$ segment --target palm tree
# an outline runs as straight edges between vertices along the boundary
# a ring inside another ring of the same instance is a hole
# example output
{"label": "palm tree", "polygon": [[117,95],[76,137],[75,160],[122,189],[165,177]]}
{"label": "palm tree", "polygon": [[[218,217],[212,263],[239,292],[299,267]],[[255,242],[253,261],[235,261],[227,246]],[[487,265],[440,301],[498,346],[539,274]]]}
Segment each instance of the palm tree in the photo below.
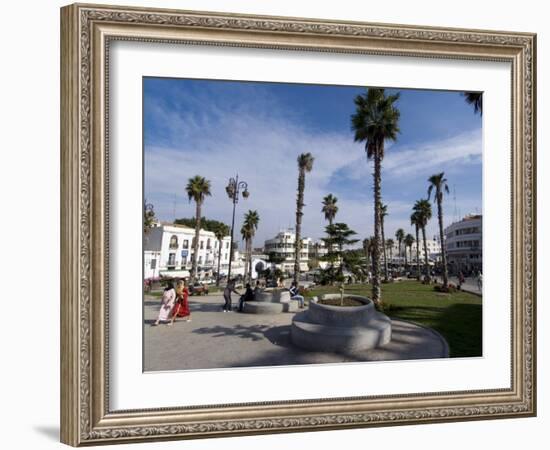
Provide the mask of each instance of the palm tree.
{"label": "palm tree", "polygon": [[351,125],[355,142],[364,142],[367,159],[374,159],[374,238],[376,242],[374,246],[373,270],[374,274],[373,281],[373,302],[382,303],[380,284],[380,249],[381,231],[380,227],[381,209],[381,172],[385,140],[395,141],[399,130],[398,125],[400,114],[394,104],[399,99],[399,94],[386,95],[384,89],[371,88],[364,94],[356,96],[354,100],[356,111],[351,118]]}
{"label": "palm tree", "polygon": [[241,230],[241,234],[246,243],[245,246],[246,250],[245,251],[247,255],[245,269],[245,274],[248,278],[249,282],[252,278],[252,242],[259,223],[259,216],[256,210],[249,210],[245,215],[244,221]]}
{"label": "palm tree", "polygon": [[410,217],[411,225],[414,225],[415,229],[416,243],[416,253],[417,275],[417,279],[419,280],[421,279],[420,268],[420,252],[419,247],[420,249],[419,238],[419,215],[417,212],[413,212]]}
{"label": "palm tree", "polygon": [[387,253],[386,246],[383,244],[387,241],[385,240],[384,223],[384,218],[388,215],[387,210],[387,204],[381,204],[380,209],[380,220],[381,236],[381,240],[380,242],[383,249],[384,269],[384,277],[386,281],[389,279],[388,274],[388,268]]}
{"label": "palm tree", "polygon": [[430,277],[428,256],[426,235],[426,231],[425,229],[428,221],[431,219],[432,215],[431,205],[429,201],[425,199],[421,199],[416,202],[413,209],[415,213],[417,213],[419,228],[421,229],[423,238],[423,243],[425,262],[425,280],[430,282]]}
{"label": "palm tree", "polygon": [[194,199],[196,206],[196,213],[195,236],[193,248],[194,253],[193,260],[191,278],[195,280],[197,278],[198,260],[199,239],[201,222],[201,211],[202,205],[206,197],[211,195],[211,185],[210,181],[199,175],[197,175],[187,181],[186,190],[190,202]]}
{"label": "palm tree", "polygon": [[404,240],[405,234],[403,229],[399,228],[396,232],[395,235],[396,239],[398,242],[398,256],[401,257],[402,251],[402,241]]}
{"label": "palm tree", "polygon": [[219,223],[216,227],[214,232],[215,236],[218,241],[218,256],[217,273],[216,286],[219,286],[220,282],[220,268],[222,249],[222,241],[225,236],[229,235],[230,231],[229,227],[223,223]]}
{"label": "palm tree", "polygon": [[370,240],[369,238],[365,238],[364,240],[363,238],[362,245],[363,249],[366,259],[366,261],[367,271],[370,265]]}
{"label": "palm tree", "polygon": [[432,175],[428,180],[430,184],[428,190],[428,200],[429,200],[432,192],[435,188],[435,193],[434,200],[437,204],[440,240],[441,248],[443,271],[443,288],[448,289],[448,271],[444,236],[443,215],[443,209],[442,205],[443,199],[443,192],[449,193],[449,189],[447,184],[447,180],[444,176],[444,172],[441,173]]}
{"label": "palm tree", "polygon": [[414,237],[410,234],[407,234],[404,239],[405,249],[405,254],[406,266],[407,264],[407,246],[409,249],[409,263],[412,262],[412,246],[415,241]]}
{"label": "palm tree", "polygon": [[394,243],[393,239],[387,239],[386,242],[386,247],[389,251],[390,255],[390,262],[392,261],[393,257],[393,249]]}
{"label": "palm tree", "polygon": [[295,251],[294,274],[294,280],[297,284],[299,278],[300,268],[300,255],[302,246],[301,237],[301,225],[303,213],[305,182],[305,174],[311,171],[313,166],[314,158],[309,152],[307,153],[303,153],[298,156],[297,160],[299,172],[298,181],[298,188],[296,212],[296,225],[295,230],[296,234],[295,241]]}
{"label": "palm tree", "polygon": [[463,92],[462,94],[465,98],[466,102],[474,107],[474,113],[478,113],[478,111],[481,116],[483,112],[483,94],[480,92]]}
{"label": "palm tree", "polygon": [[322,202],[323,206],[321,212],[324,213],[325,218],[331,226],[335,217],[338,211],[337,201],[337,197],[333,196],[332,194],[328,194],[328,195],[324,197]]}

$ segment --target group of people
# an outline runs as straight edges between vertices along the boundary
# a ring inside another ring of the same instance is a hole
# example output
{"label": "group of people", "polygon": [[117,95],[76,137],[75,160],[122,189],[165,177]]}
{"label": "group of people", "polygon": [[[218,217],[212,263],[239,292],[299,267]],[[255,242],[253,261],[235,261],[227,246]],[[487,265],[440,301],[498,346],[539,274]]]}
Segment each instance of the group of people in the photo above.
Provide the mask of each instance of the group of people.
{"label": "group of people", "polygon": [[[162,294],[161,303],[157,319],[152,325],[159,325],[161,322],[171,326],[178,317],[184,318],[186,322],[191,321],[191,314],[189,304],[189,290],[185,280],[178,280],[174,288],[173,283],[169,281]],[[236,290],[236,279],[229,280],[223,292],[224,303],[222,307],[223,312],[232,312],[232,303],[231,294],[234,293],[240,296],[237,311],[242,312],[246,301],[253,301],[257,293],[261,291],[262,287],[259,281],[256,282],[254,289],[252,289],[251,284],[247,283],[245,287],[245,292],[242,294]],[[291,287],[288,289],[292,300],[298,300],[300,308],[304,308],[304,297],[299,294],[299,289],[296,282],[292,282]]]}
{"label": "group of people", "polygon": [[178,317],[184,318],[186,322],[191,322],[191,315],[188,298],[189,296],[189,291],[185,281],[183,280],[178,280],[174,288],[173,282],[169,282],[163,292],[161,300],[161,305],[157,319],[153,325],[158,325],[162,322],[164,322],[171,326]]}
{"label": "group of people", "polygon": [[[232,311],[232,303],[231,294],[234,293],[240,296],[237,311],[242,312],[244,307],[244,303],[248,301],[254,301],[256,294],[262,290],[260,281],[257,281],[254,290],[248,282],[245,287],[245,292],[242,294],[237,291],[235,285],[235,280],[230,280],[227,284],[223,292],[224,302],[223,307],[222,305],[223,312],[228,312]],[[301,309],[304,307],[305,300],[303,296],[299,294],[299,289],[296,282],[292,282],[291,287],[288,289],[292,300],[298,300]],[[284,284],[278,280],[277,287],[284,287]]]}

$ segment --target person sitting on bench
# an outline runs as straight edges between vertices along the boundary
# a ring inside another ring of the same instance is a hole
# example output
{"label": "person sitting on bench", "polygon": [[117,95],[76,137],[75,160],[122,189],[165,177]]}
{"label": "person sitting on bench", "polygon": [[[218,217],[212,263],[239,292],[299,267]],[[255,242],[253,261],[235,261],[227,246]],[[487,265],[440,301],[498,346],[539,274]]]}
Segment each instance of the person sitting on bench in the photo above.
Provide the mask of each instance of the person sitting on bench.
{"label": "person sitting on bench", "polygon": [[294,281],[293,281],[289,290],[291,296],[291,300],[297,300],[299,303],[300,308],[304,308],[304,297],[301,295],[299,295],[299,290],[296,282]]}
{"label": "person sitting on bench", "polygon": [[238,311],[241,312],[243,311],[244,303],[244,302],[249,301],[253,301],[254,299],[254,292],[251,287],[250,283],[246,283],[246,289],[245,293],[241,296],[239,300]]}

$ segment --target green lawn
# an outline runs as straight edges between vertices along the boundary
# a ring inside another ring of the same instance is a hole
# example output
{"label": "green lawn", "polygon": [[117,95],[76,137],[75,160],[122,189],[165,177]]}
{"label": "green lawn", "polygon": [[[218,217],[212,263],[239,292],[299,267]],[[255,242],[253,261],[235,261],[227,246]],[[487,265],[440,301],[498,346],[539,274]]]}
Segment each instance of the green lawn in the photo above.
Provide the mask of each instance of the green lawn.
{"label": "green lawn", "polygon": [[[452,294],[443,294],[435,292],[432,285],[424,285],[416,281],[402,281],[388,284],[382,284],[382,296],[385,312],[388,316],[417,323],[434,329],[443,335],[449,344],[451,357],[470,357],[482,355],[482,297],[464,292],[459,292]],[[345,287],[345,293],[371,297],[371,285],[351,285]],[[307,293],[310,297],[330,292],[337,293],[339,289],[335,286],[318,286]]]}

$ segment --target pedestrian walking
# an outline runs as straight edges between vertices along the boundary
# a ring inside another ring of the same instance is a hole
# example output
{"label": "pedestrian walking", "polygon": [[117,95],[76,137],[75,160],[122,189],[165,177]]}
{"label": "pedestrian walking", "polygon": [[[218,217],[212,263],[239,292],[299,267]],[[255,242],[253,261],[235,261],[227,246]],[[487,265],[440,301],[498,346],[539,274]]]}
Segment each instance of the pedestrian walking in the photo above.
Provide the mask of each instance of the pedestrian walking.
{"label": "pedestrian walking", "polygon": [[228,312],[232,311],[232,306],[231,293],[236,293],[234,294],[240,295],[240,294],[235,288],[235,280],[234,279],[230,280],[229,280],[225,288],[223,293],[224,301],[223,310],[224,312]]}
{"label": "pedestrian walking", "polygon": [[177,281],[175,292],[176,292],[176,300],[175,305],[173,309],[172,315],[172,319],[170,325],[172,325],[177,317],[185,318],[186,323],[191,321],[191,316],[189,304],[188,299],[189,295],[189,291],[186,284],[184,280]]}
{"label": "pedestrian walking", "polygon": [[160,322],[170,322],[170,314],[174,306],[176,298],[176,293],[173,284],[169,281],[163,292],[159,313],[157,319],[153,325],[159,325]]}

